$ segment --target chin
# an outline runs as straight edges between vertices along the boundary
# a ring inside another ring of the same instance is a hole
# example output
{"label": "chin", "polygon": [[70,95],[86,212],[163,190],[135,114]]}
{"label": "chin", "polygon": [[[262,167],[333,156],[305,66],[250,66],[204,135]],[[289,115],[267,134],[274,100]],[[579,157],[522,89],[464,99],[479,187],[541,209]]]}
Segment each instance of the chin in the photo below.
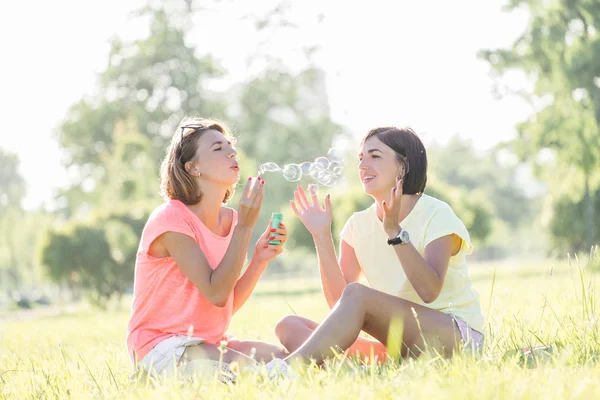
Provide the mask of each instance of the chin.
{"label": "chin", "polygon": [[363,190],[364,192],[369,195],[374,195],[372,194],[376,193],[381,191],[377,188],[368,184],[369,183],[365,184],[364,183],[362,184]]}
{"label": "chin", "polygon": [[224,180],[224,184],[229,187],[229,186],[237,184],[239,181],[239,177],[235,177],[237,178],[229,180]]}

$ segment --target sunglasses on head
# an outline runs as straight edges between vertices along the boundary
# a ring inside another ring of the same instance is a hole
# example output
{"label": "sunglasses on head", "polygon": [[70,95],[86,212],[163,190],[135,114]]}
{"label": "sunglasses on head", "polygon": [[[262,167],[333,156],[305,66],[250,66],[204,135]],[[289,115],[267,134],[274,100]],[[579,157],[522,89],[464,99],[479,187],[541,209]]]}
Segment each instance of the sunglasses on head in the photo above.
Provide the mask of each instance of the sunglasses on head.
{"label": "sunglasses on head", "polygon": [[197,130],[205,128],[205,126],[201,124],[190,124],[181,127],[180,136],[180,145],[179,143],[180,150],[182,150],[183,144],[184,134],[184,130],[187,129],[193,129],[192,133],[197,131]]}

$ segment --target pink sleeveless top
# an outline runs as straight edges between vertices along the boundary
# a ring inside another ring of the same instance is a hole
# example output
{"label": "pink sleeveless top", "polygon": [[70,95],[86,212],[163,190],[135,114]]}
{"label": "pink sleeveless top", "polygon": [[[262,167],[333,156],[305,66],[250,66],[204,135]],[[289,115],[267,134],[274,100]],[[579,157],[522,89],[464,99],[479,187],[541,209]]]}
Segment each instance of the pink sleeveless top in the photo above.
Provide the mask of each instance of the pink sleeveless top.
{"label": "pink sleeveless top", "polygon": [[208,301],[179,268],[172,257],[157,258],[148,254],[149,245],[161,235],[167,232],[175,232],[189,236],[197,242],[212,268],[216,268],[223,258],[230,242],[233,230],[237,222],[237,214],[234,210],[230,233],[225,237],[219,236],[210,231],[191,210],[179,200],[172,200],[156,208],[149,218],[142,233],[135,266],[134,289],[132,310],[128,326],[127,345],[130,354],[134,360],[140,360],[155,346],[161,341],[174,335],[187,335],[202,338],[207,342],[217,344],[223,337],[229,325],[232,314],[233,292],[224,308],[217,307]]}

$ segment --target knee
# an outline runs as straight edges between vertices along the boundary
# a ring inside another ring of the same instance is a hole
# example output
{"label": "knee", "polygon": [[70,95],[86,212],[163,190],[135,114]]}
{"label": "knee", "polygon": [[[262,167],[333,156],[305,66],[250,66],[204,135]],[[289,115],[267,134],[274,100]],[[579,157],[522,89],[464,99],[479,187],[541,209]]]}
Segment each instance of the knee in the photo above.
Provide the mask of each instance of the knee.
{"label": "knee", "polygon": [[277,337],[278,337],[280,341],[285,340],[289,333],[294,331],[294,327],[296,327],[300,321],[298,317],[294,315],[287,315],[277,322],[275,329],[275,333]]}
{"label": "knee", "polygon": [[349,302],[356,303],[360,303],[365,297],[369,288],[361,284],[356,282],[352,282],[345,287],[343,291],[342,295],[339,302],[345,303]]}

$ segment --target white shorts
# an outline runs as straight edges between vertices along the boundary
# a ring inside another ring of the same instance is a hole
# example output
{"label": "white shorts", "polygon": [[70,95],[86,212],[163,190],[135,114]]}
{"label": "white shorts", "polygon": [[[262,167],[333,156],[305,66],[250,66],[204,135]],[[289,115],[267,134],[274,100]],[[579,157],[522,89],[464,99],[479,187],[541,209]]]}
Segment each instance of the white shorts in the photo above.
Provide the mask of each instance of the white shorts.
{"label": "white shorts", "polygon": [[150,373],[151,376],[166,375],[172,374],[175,370],[185,351],[188,346],[192,346],[200,344],[205,341],[200,338],[184,335],[175,335],[160,342],[151,350],[146,354],[142,360],[138,362],[138,371],[143,370]]}

